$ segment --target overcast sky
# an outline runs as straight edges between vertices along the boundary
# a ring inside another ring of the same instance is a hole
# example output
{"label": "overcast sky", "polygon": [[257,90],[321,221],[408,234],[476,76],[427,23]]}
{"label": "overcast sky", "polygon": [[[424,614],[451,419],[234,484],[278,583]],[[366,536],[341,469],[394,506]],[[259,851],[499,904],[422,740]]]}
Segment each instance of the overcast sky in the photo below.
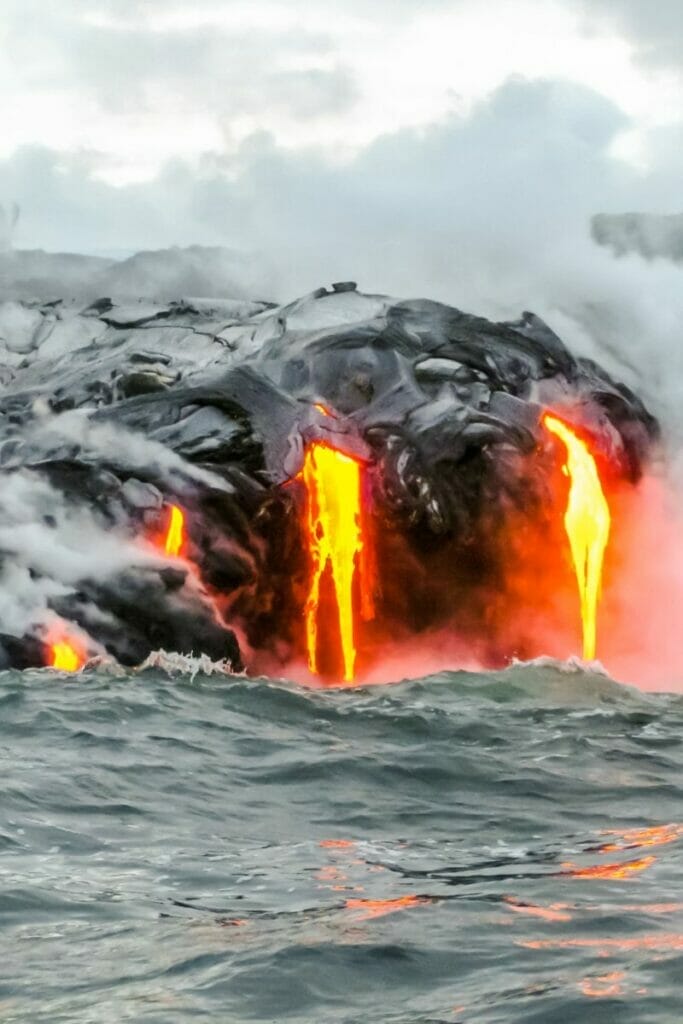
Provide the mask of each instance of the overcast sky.
{"label": "overcast sky", "polygon": [[616,152],[645,166],[651,158],[651,133],[678,123],[682,102],[683,5],[677,0],[375,0],[314,0],[0,0],[1,86],[0,154],[7,159],[22,146],[47,146],[69,163],[77,157],[93,176],[113,184],[150,180],[171,160],[217,163],[235,174],[244,146],[260,134],[291,153],[311,146],[331,160],[347,161],[381,135],[407,128],[421,128],[454,116],[464,117],[511,76],[563,79],[581,84],[616,104],[628,119],[614,145]]}
{"label": "overcast sky", "polygon": [[[472,173],[478,182],[476,202],[484,202],[492,163],[510,165],[512,181],[523,162],[530,174],[576,172],[577,145],[589,162],[603,159],[623,182],[613,200],[629,199],[653,209],[677,209],[683,94],[683,3],[671,0],[337,0],[0,0],[0,199],[20,199],[24,210],[18,242],[55,248],[134,247],[193,241],[244,245],[243,231],[257,232],[248,203],[292,209],[299,217],[302,187],[313,201],[323,184],[329,204],[378,199],[372,173],[389,174],[388,194],[396,190],[395,172],[415,194],[452,174],[455,192],[463,160],[472,164],[471,143],[479,147]],[[279,190],[279,195],[254,196],[254,177]],[[146,206],[147,215],[122,219],[123,196],[131,207]],[[213,203],[228,203],[222,217]]]}
{"label": "overcast sky", "polygon": [[681,269],[665,261],[617,260],[591,243],[588,226],[592,213],[636,210],[675,212],[683,210],[683,2],[677,0],[145,0],[0,0],[0,202],[18,201],[22,208],[15,246],[96,252],[200,243],[248,250],[263,259],[263,294],[286,298],[332,280],[355,278],[364,288],[442,298],[483,313],[509,315],[534,307],[578,346],[613,345],[629,360],[648,342],[679,348],[679,325],[683,320]]}

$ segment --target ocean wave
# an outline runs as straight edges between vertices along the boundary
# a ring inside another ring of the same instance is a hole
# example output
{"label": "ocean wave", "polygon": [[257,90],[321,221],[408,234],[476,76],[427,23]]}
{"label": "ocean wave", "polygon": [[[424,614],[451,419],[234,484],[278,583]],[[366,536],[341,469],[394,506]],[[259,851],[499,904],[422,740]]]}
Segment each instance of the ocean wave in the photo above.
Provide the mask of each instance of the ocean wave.
{"label": "ocean wave", "polygon": [[543,661],[494,672],[443,672],[390,685],[326,690],[239,676],[165,654],[140,672],[120,672],[103,665],[72,676],[46,670],[0,673],[0,753],[3,775],[0,834],[6,981],[0,996],[7,1021],[182,1021],[200,1015],[215,1019],[367,1022],[434,1020],[597,1020],[595,1005],[619,1020],[676,1020],[682,905],[675,895],[683,867],[683,705],[680,698],[640,693],[588,667]]}

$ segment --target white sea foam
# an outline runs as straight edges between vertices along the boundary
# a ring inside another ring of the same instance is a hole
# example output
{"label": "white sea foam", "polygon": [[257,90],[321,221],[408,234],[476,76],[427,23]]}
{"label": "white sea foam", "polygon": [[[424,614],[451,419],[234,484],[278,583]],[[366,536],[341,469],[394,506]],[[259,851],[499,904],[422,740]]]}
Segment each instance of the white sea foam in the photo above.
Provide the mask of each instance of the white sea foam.
{"label": "white sea foam", "polygon": [[577,656],[573,655],[564,660],[544,655],[526,661],[515,658],[511,661],[510,669],[535,667],[540,668],[550,668],[568,674],[580,673],[603,676],[607,678],[612,678],[599,660],[585,661]]}
{"label": "white sea foam", "polygon": [[235,676],[243,673],[235,673],[228,660],[214,661],[204,654],[198,656],[186,655],[175,652],[171,652],[160,649],[150,653],[144,661],[134,670],[140,672],[150,669],[158,669],[170,675],[180,674],[189,676],[192,682],[198,674],[211,675]]}

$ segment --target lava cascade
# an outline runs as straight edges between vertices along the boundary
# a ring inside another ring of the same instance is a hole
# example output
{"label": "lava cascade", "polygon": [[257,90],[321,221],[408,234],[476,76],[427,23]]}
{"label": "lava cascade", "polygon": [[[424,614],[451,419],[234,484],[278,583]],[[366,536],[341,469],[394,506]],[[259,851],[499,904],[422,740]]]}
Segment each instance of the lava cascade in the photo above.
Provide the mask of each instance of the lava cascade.
{"label": "lava cascade", "polygon": [[[329,567],[335,595],[344,680],[352,681],[355,675],[356,651],[356,613],[354,591],[357,578],[362,574],[363,550],[366,542],[363,536],[361,466],[358,460],[322,442],[315,442],[306,449],[302,477],[306,492],[306,531],[311,569],[310,587],[305,607],[306,638],[309,670],[318,675],[318,650],[321,582]],[[369,603],[366,598],[362,603],[363,618],[370,614]]]}
{"label": "lava cascade", "polygon": [[567,456],[566,469],[570,484],[564,523],[569,542],[579,590],[583,633],[583,656],[586,661],[596,657],[597,609],[601,586],[603,559],[609,537],[611,522],[610,510],[602,488],[595,461],[586,444],[565,424],[553,416],[546,414],[543,420],[544,426],[565,444]]}
{"label": "lava cascade", "polygon": [[181,509],[175,505],[171,505],[169,523],[164,543],[165,552],[172,556],[178,556],[181,552],[184,542],[184,515]]}

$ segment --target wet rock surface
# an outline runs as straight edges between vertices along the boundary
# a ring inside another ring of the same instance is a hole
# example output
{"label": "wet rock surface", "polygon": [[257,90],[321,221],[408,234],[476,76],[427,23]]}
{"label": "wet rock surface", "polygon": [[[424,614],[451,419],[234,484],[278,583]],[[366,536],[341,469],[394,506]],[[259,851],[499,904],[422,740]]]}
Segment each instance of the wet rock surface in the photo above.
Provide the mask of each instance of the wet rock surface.
{"label": "wet rock surface", "polygon": [[[542,500],[549,442],[539,422],[549,408],[590,437],[594,451],[624,481],[636,482],[659,431],[638,397],[589,360],[575,358],[546,324],[529,312],[515,322],[495,323],[429,300],[400,300],[360,293],[353,282],[341,282],[283,306],[248,300],[186,298],[168,302],[119,303],[105,296],[84,305],[66,301],[0,302],[0,470],[0,660],[4,664],[40,663],[42,642],[58,620],[71,622],[84,632],[92,655],[106,652],[131,665],[159,647],[243,663],[234,626],[247,650],[296,644],[301,592],[302,557],[296,502],[286,485],[300,473],[306,444],[321,440],[365,463],[373,515],[387,537],[403,537],[418,561],[442,542],[479,552],[473,574],[491,572],[491,519],[511,506],[531,509]],[[171,503],[184,508],[188,535],[187,563],[167,557],[157,544]]]}

